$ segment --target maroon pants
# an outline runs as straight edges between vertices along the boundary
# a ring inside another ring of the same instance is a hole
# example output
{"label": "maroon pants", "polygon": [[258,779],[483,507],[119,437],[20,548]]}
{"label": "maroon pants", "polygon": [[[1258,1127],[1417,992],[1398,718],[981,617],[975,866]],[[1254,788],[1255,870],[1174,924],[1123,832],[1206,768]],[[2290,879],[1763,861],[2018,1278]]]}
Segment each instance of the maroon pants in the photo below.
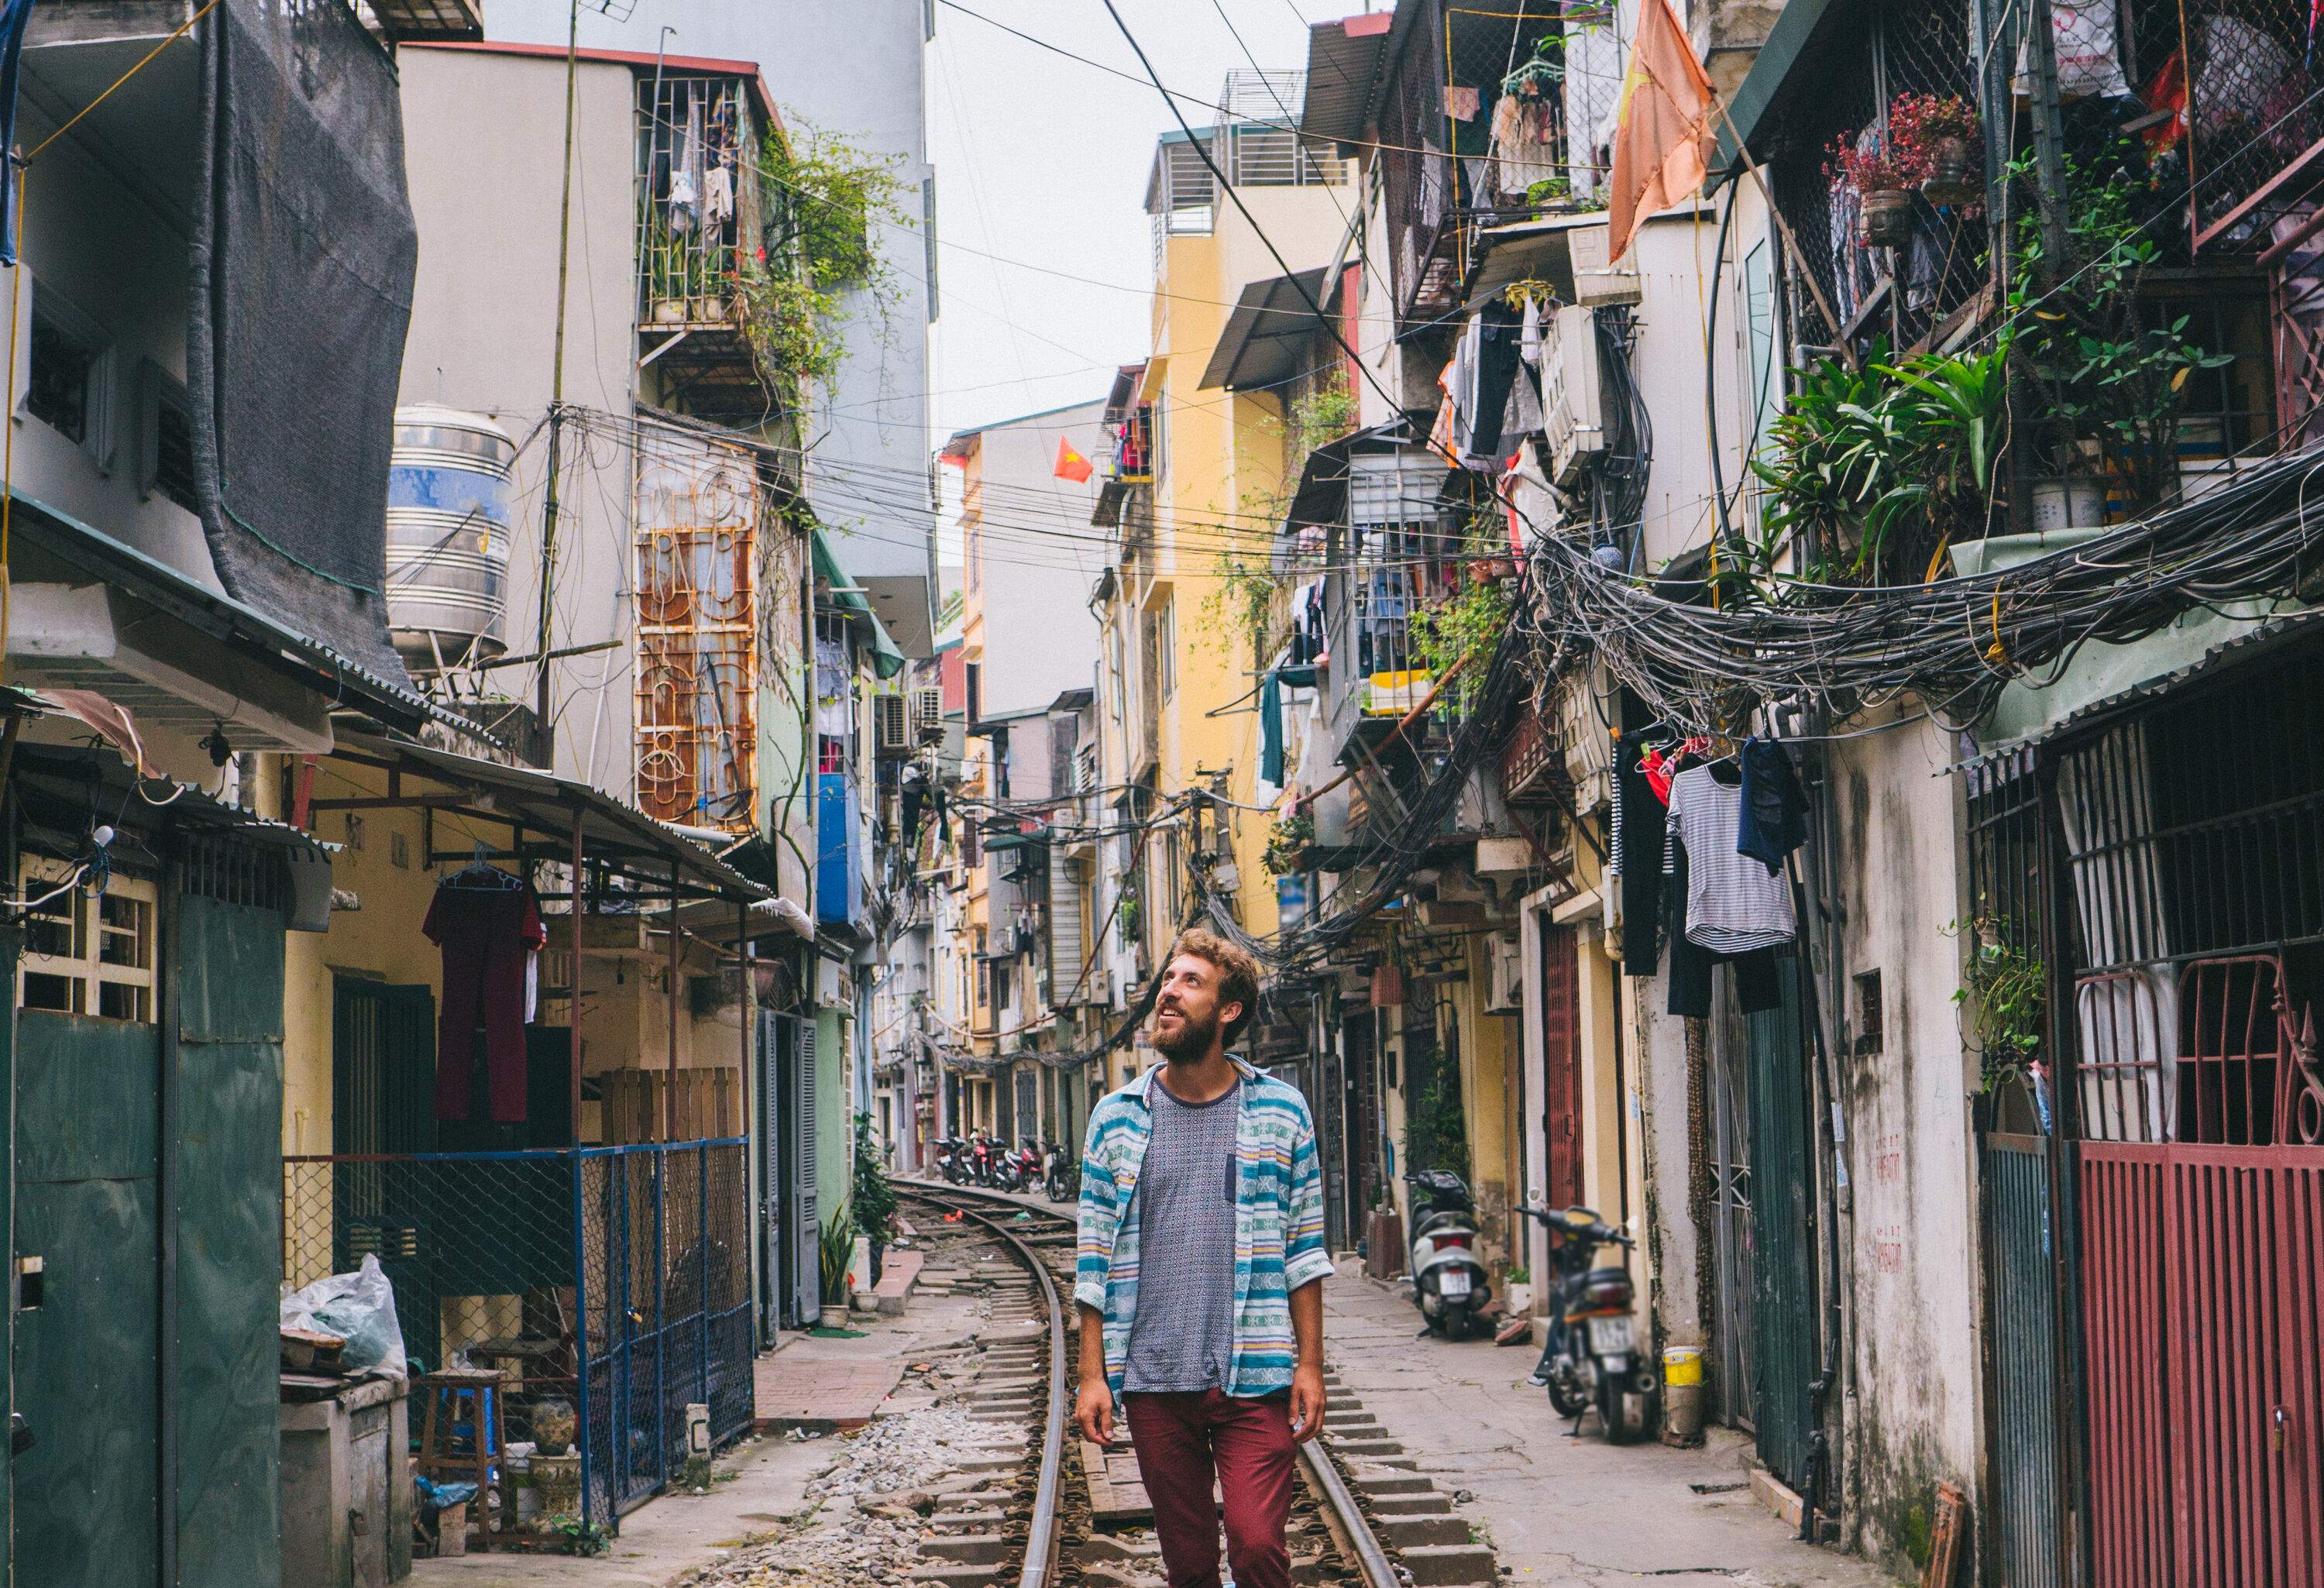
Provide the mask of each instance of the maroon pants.
{"label": "maroon pants", "polygon": [[[1286,1526],[1292,1492],[1295,1454],[1286,1393],[1256,1399],[1233,1397],[1215,1389],[1201,1392],[1125,1395],[1121,1399],[1142,1480],[1154,1509],[1156,1531],[1170,1588],[1220,1588],[1219,1523],[1223,1513],[1227,1556],[1237,1588],[1290,1588]],[[1214,1482],[1222,1500],[1213,1503]]]}

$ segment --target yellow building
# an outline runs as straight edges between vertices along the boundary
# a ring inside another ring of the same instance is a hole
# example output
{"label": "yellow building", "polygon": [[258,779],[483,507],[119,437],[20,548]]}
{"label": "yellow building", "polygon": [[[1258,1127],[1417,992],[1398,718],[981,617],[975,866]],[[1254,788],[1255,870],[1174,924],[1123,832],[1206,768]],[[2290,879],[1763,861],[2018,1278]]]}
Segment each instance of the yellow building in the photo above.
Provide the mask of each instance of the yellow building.
{"label": "yellow building", "polygon": [[[1242,928],[1261,937],[1277,927],[1277,891],[1262,859],[1275,823],[1259,800],[1259,719],[1253,702],[1280,604],[1267,576],[1282,505],[1297,476],[1290,443],[1298,381],[1247,391],[1209,390],[1208,375],[1248,289],[1300,271],[1320,281],[1350,235],[1356,200],[1347,162],[1301,146],[1285,109],[1300,103],[1301,73],[1231,73],[1219,124],[1194,137],[1167,133],[1158,143],[1147,194],[1156,270],[1148,360],[1122,373],[1108,412],[1118,439],[1097,521],[1117,528],[1116,556],[1103,595],[1099,701],[1105,776],[1119,824],[1162,817],[1139,837],[1118,841],[1105,869],[1124,893],[1112,946],[1115,1002],[1126,1008],[1194,905],[1198,867],[1218,894],[1232,896]],[[1218,799],[1189,801],[1196,789]]]}

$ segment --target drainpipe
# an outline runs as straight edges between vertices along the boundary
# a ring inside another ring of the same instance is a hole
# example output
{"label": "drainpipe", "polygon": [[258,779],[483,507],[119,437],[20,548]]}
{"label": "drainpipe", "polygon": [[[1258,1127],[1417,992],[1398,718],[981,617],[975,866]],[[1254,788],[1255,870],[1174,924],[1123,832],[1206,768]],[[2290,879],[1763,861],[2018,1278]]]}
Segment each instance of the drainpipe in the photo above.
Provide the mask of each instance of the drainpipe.
{"label": "drainpipe", "polygon": [[[1821,786],[1804,856],[1808,899],[1821,909],[1806,912],[1820,926],[1822,949],[1821,975],[1812,960],[1808,983],[1816,1002],[1812,1026],[1817,1055],[1812,1070],[1815,1137],[1820,1148],[1816,1183],[1822,1241],[1818,1260],[1825,1312],[1822,1367],[1812,1389],[1817,1427],[1816,1463],[1829,1478],[1843,1546],[1853,1546],[1858,1526],[1857,1443],[1852,1436],[1858,1413],[1853,1331],[1853,1205],[1840,1065],[1845,1030],[1845,897],[1840,878],[1840,834],[1831,744],[1827,741],[1816,755]],[[1840,1389],[1837,1449],[1830,1442],[1825,1412],[1835,1387]],[[1806,731],[1820,735],[1830,728],[1823,710],[1803,713]],[[1811,1495],[1802,1537],[1809,1536],[1814,1504]]]}

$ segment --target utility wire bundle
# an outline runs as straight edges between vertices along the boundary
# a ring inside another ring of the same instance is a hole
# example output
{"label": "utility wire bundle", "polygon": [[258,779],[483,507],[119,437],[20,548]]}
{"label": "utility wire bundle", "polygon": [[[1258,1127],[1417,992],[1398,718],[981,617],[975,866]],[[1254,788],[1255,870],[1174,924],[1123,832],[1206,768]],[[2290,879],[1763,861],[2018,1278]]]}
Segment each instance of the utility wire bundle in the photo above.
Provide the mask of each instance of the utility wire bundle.
{"label": "utility wire bundle", "polygon": [[1530,565],[1538,600],[1520,604],[1517,623],[1534,646],[1563,652],[1583,646],[1666,721],[1704,733],[1727,731],[1749,706],[1813,697],[1840,716],[1886,695],[1917,692],[1940,718],[1962,725],[1982,714],[2006,681],[2040,669],[2061,667],[2084,642],[2139,640],[2190,610],[2290,593],[2319,573],[2318,540],[2324,536],[2324,491],[2311,507],[2311,483],[2324,468],[2324,448],[2313,448],[2253,465],[2201,499],[2175,505],[2087,542],[2013,568],[1908,586],[1849,587],[1784,580],[1778,603],[1712,606],[1674,599],[1592,560],[1588,546],[1560,537],[1538,538]]}

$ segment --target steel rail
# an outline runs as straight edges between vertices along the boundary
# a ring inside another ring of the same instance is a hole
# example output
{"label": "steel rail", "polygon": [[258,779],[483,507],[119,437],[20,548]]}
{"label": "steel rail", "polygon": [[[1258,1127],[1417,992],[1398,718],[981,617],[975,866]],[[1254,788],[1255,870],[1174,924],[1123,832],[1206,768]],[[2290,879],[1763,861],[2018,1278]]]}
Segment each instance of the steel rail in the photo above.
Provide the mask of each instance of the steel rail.
{"label": "steel rail", "polygon": [[[1024,1564],[1018,1580],[1020,1588],[1049,1588],[1060,1542],[1056,1520],[1061,1488],[1067,1384],[1064,1302],[1055,1278],[1038,1252],[991,1217],[962,1205],[954,1209],[1006,1243],[1037,1277],[1047,1309],[1050,1343],[1049,1398],[1045,1422],[1043,1453],[1036,1488]],[[949,1186],[924,1187],[898,1184],[899,1196],[939,1204],[945,1194],[964,1188]],[[971,1193],[972,1197],[1008,1202],[1004,1195]],[[1046,1215],[1062,1220],[1063,1214]]]}

